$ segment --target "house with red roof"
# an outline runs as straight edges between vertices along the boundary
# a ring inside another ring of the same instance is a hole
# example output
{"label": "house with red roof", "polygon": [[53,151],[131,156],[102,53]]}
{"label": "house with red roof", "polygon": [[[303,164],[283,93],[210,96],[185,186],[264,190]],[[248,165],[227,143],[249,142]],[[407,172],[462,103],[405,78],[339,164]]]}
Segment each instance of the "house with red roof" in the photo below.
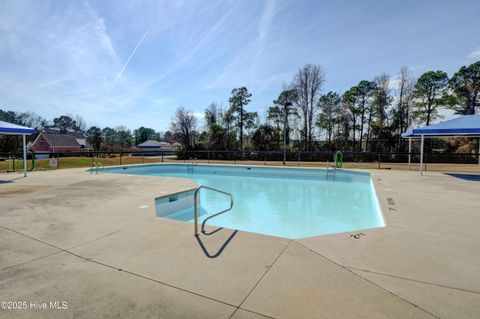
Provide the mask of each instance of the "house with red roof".
{"label": "house with red roof", "polygon": [[54,131],[45,131],[40,133],[32,144],[31,149],[36,153],[66,153],[89,152],[93,150],[86,140],[86,137],[82,133],[72,132],[62,133]]}

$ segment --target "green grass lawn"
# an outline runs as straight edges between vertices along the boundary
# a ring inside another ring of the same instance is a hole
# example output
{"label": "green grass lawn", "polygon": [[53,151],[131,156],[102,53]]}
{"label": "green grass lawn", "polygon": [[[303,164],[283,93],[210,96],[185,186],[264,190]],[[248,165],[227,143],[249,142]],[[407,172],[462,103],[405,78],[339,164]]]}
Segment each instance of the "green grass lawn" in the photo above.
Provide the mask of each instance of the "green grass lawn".
{"label": "green grass lawn", "polygon": [[[60,157],[58,160],[58,168],[61,169],[70,168],[91,167],[92,163],[92,157]],[[129,156],[121,158],[121,164],[124,165],[129,164],[133,164],[152,163],[161,161],[161,159],[155,159],[139,156]],[[94,158],[94,162],[101,163],[105,166],[120,165],[120,157],[115,157],[113,158]],[[50,169],[49,163],[49,159],[41,159],[36,161],[35,170],[43,170]],[[0,172],[4,172],[12,169],[12,162],[7,160],[0,162]],[[23,170],[23,160],[15,160],[15,169],[19,171]],[[32,163],[31,160],[27,160],[27,168],[31,168]]]}

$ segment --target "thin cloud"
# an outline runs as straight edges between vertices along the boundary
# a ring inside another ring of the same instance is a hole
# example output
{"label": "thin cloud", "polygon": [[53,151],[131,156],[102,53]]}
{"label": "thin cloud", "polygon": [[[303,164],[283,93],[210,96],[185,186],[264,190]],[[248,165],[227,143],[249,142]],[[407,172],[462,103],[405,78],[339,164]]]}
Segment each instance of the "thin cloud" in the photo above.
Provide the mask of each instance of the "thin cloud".
{"label": "thin cloud", "polygon": [[475,59],[479,59],[480,57],[480,49],[477,50],[472,52],[467,55],[467,59],[473,60]]}
{"label": "thin cloud", "polygon": [[[124,124],[132,127],[146,125],[161,129],[166,127],[177,105],[184,105],[199,114],[210,101],[227,102],[232,87],[245,86],[254,94],[248,110],[256,110],[270,104],[280,91],[283,83],[292,79],[295,72],[305,63],[321,64],[325,69],[329,78],[324,89],[340,92],[364,78],[370,78],[382,71],[395,75],[399,65],[408,65],[416,75],[430,69],[454,70],[472,59],[480,59],[480,47],[472,47],[470,39],[475,38],[480,23],[474,14],[480,10],[480,2],[472,0],[467,11],[455,11],[455,5],[446,1],[432,9],[412,2],[392,10],[392,5],[381,2],[365,2],[355,5],[338,2],[307,2],[301,6],[295,1],[232,1],[219,0],[159,1],[127,2],[119,4],[92,1],[16,0],[3,0],[0,12],[0,97],[1,108],[20,112],[32,110],[49,119],[64,113],[81,114],[91,124],[107,125]],[[442,50],[442,42],[422,31],[430,30],[434,26],[443,39],[456,39],[451,50]],[[433,13],[443,16],[454,12],[457,24],[453,27],[431,18]],[[391,86],[394,90],[397,84],[392,78]],[[464,37],[458,37],[459,29]]]}
{"label": "thin cloud", "polygon": [[391,79],[389,82],[389,86],[388,84],[389,89],[394,90],[398,90],[400,87],[400,79],[398,78],[394,78],[396,79]]}
{"label": "thin cloud", "polygon": [[201,119],[203,119],[205,117],[205,113],[203,112],[193,112],[193,115],[198,118]]}
{"label": "thin cloud", "polygon": [[256,53],[252,59],[251,68],[251,78],[252,82],[255,82],[258,70],[258,66],[263,55],[267,44],[267,40],[270,29],[275,12],[275,4],[274,0],[267,0],[265,3],[260,20],[257,39],[257,44]]}
{"label": "thin cloud", "polygon": [[292,11],[289,11],[285,24],[284,24],[280,38],[280,42],[281,41],[284,39],[285,33],[289,24],[291,16]]}

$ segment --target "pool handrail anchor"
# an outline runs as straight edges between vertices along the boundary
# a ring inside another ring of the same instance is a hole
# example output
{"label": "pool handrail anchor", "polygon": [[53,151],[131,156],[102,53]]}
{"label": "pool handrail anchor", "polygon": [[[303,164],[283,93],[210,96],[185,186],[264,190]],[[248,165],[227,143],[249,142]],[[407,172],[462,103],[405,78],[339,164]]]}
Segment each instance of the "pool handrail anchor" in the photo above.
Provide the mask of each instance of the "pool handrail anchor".
{"label": "pool handrail anchor", "polygon": [[205,234],[205,227],[206,221],[212,218],[227,212],[231,210],[234,202],[233,195],[229,193],[213,188],[206,186],[200,185],[202,186],[197,187],[194,194],[194,236],[198,236],[198,202],[198,193],[199,195],[201,189],[211,190],[212,191],[228,196],[230,199],[230,206],[226,209],[212,215],[204,219],[201,226],[201,232]]}
{"label": "pool handrail anchor", "polygon": [[[328,177],[331,173],[332,169],[329,166],[329,162],[327,159],[326,170],[327,170],[326,174],[327,180],[328,178]],[[333,170],[333,177],[337,176],[336,175],[336,170],[337,168],[335,164],[334,163]]]}
{"label": "pool handrail anchor", "polygon": [[190,163],[188,167],[187,168],[187,173],[193,173],[193,168],[195,164],[196,166],[195,161],[197,161],[197,158],[190,157],[189,159]]}
{"label": "pool handrail anchor", "polygon": [[90,170],[90,174],[92,174],[95,167],[96,171],[96,174],[98,174],[100,169],[104,170],[104,165],[102,163],[92,162],[92,165]]}

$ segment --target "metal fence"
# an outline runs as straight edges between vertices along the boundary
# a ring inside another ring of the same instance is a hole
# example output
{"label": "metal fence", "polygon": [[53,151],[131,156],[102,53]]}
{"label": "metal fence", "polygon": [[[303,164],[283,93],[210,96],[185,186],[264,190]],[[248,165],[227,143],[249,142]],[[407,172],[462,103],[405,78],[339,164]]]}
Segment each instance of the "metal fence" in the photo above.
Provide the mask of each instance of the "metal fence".
{"label": "metal fence", "polygon": [[[65,152],[35,153],[33,158],[31,153],[27,153],[27,166],[29,169],[38,170],[81,167],[89,167],[95,162],[99,162],[105,165],[143,164],[148,163],[164,162],[172,157],[176,157],[174,151],[121,152],[100,151],[98,152]],[[19,153],[0,153],[0,172],[14,172],[23,168],[23,154]]]}
{"label": "metal fence", "polygon": [[[245,162],[254,162],[261,165],[294,165],[299,166],[324,165],[328,162],[332,163],[335,152],[314,152],[290,151],[286,153],[286,163],[283,163],[283,151],[217,151],[213,150],[191,151],[183,151],[113,152],[93,152],[63,153],[59,152],[42,154],[35,154],[36,160],[35,170],[81,167],[88,167],[95,162],[101,162],[104,166],[115,165],[140,164],[170,162],[188,162],[194,160],[201,161],[206,163],[227,162],[234,164]],[[350,163],[355,164],[359,167],[378,168],[387,168],[393,164],[405,165],[408,161],[409,152],[348,152],[342,152],[343,163]],[[425,161],[428,170],[428,164],[477,164],[479,160],[479,154],[437,153],[425,153]],[[0,153],[0,172],[12,172],[23,169],[22,153]],[[419,164],[420,154],[412,151],[411,156],[412,165]],[[27,166],[32,170],[31,154],[28,154],[29,160]],[[50,159],[55,159],[56,166],[52,167]]]}
{"label": "metal fence", "polygon": [[[233,161],[240,161],[283,162],[284,153],[280,151],[182,151],[177,154],[178,159],[188,160],[193,159],[212,161],[216,160]],[[408,163],[409,152],[348,152],[342,152],[343,162],[366,163]],[[426,163],[450,163],[473,164],[478,163],[479,154],[464,154],[452,153],[448,154],[442,153],[424,153]],[[286,153],[286,162],[322,162],[333,161],[333,157],[336,152],[313,152],[291,151]],[[412,163],[420,161],[420,153],[413,152],[410,153]]]}

